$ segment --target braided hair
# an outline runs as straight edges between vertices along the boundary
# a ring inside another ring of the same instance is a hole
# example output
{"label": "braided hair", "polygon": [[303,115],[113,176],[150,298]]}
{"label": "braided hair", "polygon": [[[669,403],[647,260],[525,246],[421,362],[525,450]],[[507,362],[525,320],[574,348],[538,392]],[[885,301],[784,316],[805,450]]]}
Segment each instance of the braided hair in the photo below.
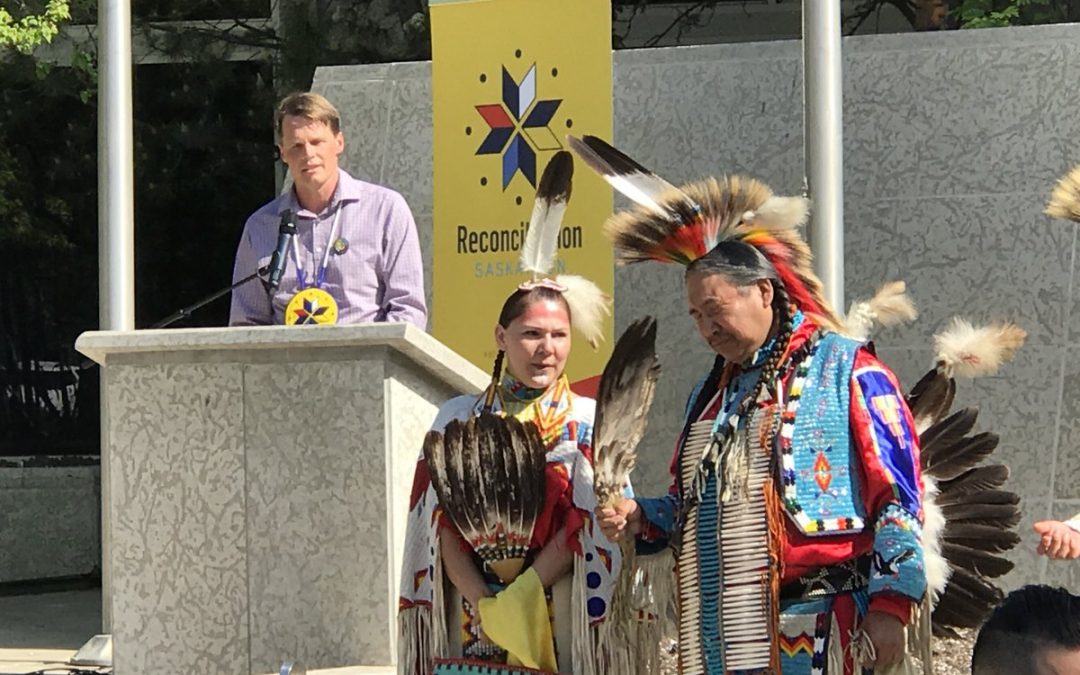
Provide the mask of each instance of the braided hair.
{"label": "braided hair", "polygon": [[795,307],[790,301],[787,293],[780,281],[772,280],[774,293],[772,305],[774,317],[777,322],[777,330],[772,345],[761,370],[757,383],[752,391],[748,396],[747,429],[751,428],[753,415],[757,412],[754,404],[760,396],[763,388],[767,387],[775,379],[781,368],[783,356],[786,352],[792,336],[794,328]]}

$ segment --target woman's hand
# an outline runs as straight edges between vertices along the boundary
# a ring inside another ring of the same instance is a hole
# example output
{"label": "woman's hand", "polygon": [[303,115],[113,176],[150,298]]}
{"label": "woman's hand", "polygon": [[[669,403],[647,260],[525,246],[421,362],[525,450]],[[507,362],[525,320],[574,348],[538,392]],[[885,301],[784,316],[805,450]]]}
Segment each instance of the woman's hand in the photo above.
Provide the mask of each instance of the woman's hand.
{"label": "woman's hand", "polygon": [[596,520],[604,534],[611,542],[618,542],[628,530],[631,536],[637,536],[642,531],[642,521],[641,510],[636,500],[632,499],[623,499],[612,508],[598,507],[595,512]]}

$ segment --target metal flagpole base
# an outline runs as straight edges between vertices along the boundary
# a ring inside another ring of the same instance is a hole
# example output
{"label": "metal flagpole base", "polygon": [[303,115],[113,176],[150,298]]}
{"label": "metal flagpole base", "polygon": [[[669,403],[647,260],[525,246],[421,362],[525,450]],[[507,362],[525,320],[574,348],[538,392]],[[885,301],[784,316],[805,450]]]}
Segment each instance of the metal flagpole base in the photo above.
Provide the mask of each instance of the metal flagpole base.
{"label": "metal flagpole base", "polygon": [[69,665],[82,666],[112,667],[113,659],[112,638],[111,634],[101,634],[94,636],[79,649],[69,661]]}

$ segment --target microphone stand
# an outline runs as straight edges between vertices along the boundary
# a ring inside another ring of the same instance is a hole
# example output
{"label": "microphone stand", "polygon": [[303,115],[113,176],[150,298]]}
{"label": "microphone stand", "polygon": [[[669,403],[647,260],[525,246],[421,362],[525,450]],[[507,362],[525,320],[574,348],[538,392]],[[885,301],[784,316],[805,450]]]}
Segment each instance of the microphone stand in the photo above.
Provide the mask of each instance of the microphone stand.
{"label": "microphone stand", "polygon": [[[267,274],[269,270],[269,264],[260,268],[255,272],[232,284],[221,289],[191,305],[183,308],[166,318],[148,327],[152,329],[163,328],[183,318],[190,316],[195,311],[228,293],[238,287]],[[78,368],[80,371],[89,369],[98,364],[91,359],[85,356]],[[264,280],[260,279],[268,290],[269,283]]]}
{"label": "microphone stand", "polygon": [[[150,326],[149,329],[154,329],[163,328],[183,318],[191,316],[193,312],[221,297],[238,287],[268,273],[270,265],[266,265],[255,272],[242,279],[211,294],[191,305],[183,308],[166,318]],[[267,286],[266,282],[262,282]]]}

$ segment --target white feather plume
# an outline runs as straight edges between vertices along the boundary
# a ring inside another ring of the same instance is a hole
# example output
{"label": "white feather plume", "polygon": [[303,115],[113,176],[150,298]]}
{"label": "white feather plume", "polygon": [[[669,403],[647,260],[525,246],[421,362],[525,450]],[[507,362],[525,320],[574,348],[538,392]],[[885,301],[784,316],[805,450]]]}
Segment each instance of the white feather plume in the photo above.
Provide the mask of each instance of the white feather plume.
{"label": "white feather plume", "polygon": [[561,223],[568,204],[564,201],[550,203],[538,198],[535,203],[527,234],[521,253],[520,259],[523,270],[532,273],[534,279],[547,274],[555,266]]}
{"label": "white feather plume", "polygon": [[959,376],[972,378],[996,373],[1001,366],[1011,360],[1026,338],[1026,332],[1017,325],[1006,322],[977,327],[956,316],[945,330],[935,336],[936,361],[943,366],[946,375],[950,377]]}
{"label": "white feather plume", "polygon": [[880,287],[872,299],[853,302],[844,321],[844,332],[851,337],[861,340],[867,340],[876,326],[888,327],[914,321],[918,314],[913,302],[906,292],[906,283],[901,280],[887,283]]}
{"label": "white feather plume", "polygon": [[931,604],[935,605],[938,599],[944,591],[951,575],[951,568],[941,551],[946,521],[941,509],[935,501],[939,491],[935,479],[923,473],[924,488],[923,505],[924,521],[922,535],[924,550],[924,560],[928,589],[931,595]]}
{"label": "white feather plume", "polygon": [[520,261],[523,269],[532,273],[534,281],[550,272],[555,265],[559,235],[563,218],[570,198],[573,169],[573,159],[568,151],[560,151],[553,156],[545,168],[539,185],[529,226],[521,252]]}
{"label": "white feather plume", "polygon": [[605,316],[610,315],[610,298],[593,282],[581,276],[575,275],[560,275],[555,278],[555,282],[566,289],[563,294],[570,309],[572,325],[583,335],[594,349],[603,338],[603,324]]}
{"label": "white feather plume", "polygon": [[743,217],[743,222],[752,222],[754,225],[768,229],[789,229],[801,226],[805,224],[809,215],[810,203],[808,199],[801,197],[771,196],[757,210],[746,212]]}

